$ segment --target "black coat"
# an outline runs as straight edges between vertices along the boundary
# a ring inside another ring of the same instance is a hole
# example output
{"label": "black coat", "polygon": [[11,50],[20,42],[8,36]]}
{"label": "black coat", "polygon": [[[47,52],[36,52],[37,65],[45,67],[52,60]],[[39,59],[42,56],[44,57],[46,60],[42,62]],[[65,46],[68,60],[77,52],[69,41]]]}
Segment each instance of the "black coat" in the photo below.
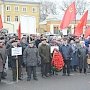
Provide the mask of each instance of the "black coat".
{"label": "black coat", "polygon": [[9,49],[9,55],[11,59],[11,68],[16,68],[16,60],[18,60],[18,67],[21,67],[22,63],[22,61],[21,56],[17,56],[16,58],[16,56],[12,56],[11,54],[12,50],[12,48],[14,48],[12,45]]}

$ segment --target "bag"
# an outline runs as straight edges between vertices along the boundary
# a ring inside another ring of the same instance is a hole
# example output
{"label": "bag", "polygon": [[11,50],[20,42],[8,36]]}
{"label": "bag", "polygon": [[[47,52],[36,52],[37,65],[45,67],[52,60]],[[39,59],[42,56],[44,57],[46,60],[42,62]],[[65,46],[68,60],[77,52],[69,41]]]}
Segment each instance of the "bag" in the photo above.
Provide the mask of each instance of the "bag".
{"label": "bag", "polygon": [[90,64],[90,58],[87,59],[87,64]]}

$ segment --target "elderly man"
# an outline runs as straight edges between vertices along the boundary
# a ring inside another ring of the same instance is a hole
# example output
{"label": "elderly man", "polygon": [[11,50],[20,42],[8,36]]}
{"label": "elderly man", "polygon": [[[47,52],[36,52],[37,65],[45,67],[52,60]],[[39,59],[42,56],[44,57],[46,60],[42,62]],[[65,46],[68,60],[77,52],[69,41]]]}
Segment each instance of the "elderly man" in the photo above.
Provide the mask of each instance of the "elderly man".
{"label": "elderly man", "polygon": [[49,71],[50,71],[49,68],[51,56],[50,53],[50,46],[48,45],[46,40],[48,39],[44,38],[43,37],[41,44],[39,46],[39,52],[41,59],[41,69],[42,77],[48,77]]}
{"label": "elderly man", "polygon": [[63,74],[65,77],[66,74],[66,70],[67,72],[68,77],[70,74],[70,66],[72,53],[72,49],[70,45],[68,43],[68,39],[66,38],[63,39],[63,44],[60,49],[61,52],[64,59],[64,62],[65,64],[63,68]]}
{"label": "elderly man", "polygon": [[[4,40],[1,40],[0,38],[0,80],[1,82],[2,73],[4,69],[5,64],[7,56],[6,49],[4,44]],[[3,78],[5,78],[4,75]]]}
{"label": "elderly man", "polygon": [[31,75],[33,71],[33,79],[35,80],[39,80],[37,78],[36,71],[36,67],[40,59],[39,57],[39,53],[37,49],[34,45],[34,44],[33,40],[32,43],[31,41],[25,50],[24,49],[23,58],[24,62],[26,66],[27,72],[27,81],[30,81],[31,79]]}

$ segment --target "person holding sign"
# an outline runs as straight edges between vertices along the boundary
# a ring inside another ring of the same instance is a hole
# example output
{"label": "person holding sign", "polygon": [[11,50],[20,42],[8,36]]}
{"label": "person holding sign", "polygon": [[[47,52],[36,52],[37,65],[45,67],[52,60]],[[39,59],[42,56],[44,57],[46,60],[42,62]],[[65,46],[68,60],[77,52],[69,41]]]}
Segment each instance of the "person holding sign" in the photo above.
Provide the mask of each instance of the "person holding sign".
{"label": "person holding sign", "polygon": [[[13,81],[16,81],[17,80],[17,77],[18,77],[19,80],[21,80],[21,69],[20,66],[21,64],[18,58],[19,58],[17,51],[19,50],[15,51],[17,49],[19,49],[17,48],[18,47],[18,42],[16,40],[14,40],[11,42],[11,47],[9,48],[9,55],[11,57],[11,69],[12,69]],[[18,60],[18,67],[16,62],[16,60]],[[17,73],[18,73],[18,76],[17,76]],[[17,69],[17,68],[19,68]],[[16,48],[16,49],[15,48]],[[17,55],[16,54],[17,54]],[[18,71],[18,72],[17,72]]]}
{"label": "person holding sign", "polygon": [[39,54],[37,49],[34,45],[34,43],[32,40],[24,51],[23,56],[24,63],[26,67],[27,73],[27,81],[30,81],[31,79],[31,75],[33,71],[33,79],[35,80],[39,80],[37,78],[36,71],[36,67],[38,64],[40,59]]}

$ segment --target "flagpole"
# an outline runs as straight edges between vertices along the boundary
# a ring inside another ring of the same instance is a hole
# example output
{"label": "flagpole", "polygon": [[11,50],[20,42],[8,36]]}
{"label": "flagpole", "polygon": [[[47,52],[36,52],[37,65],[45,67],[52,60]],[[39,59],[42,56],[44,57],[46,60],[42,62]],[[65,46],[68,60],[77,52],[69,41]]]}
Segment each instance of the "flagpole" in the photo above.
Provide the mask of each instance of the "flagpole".
{"label": "flagpole", "polygon": [[75,16],[74,28],[74,34],[75,32],[75,27],[76,29],[77,20]]}
{"label": "flagpole", "polygon": [[[76,15],[77,17],[77,12],[75,12],[76,16],[75,15],[74,26],[74,31],[73,35],[75,33],[76,23],[77,25],[77,20]],[[75,1],[76,1],[77,0],[75,0]],[[76,6],[75,7],[76,9]]]}

